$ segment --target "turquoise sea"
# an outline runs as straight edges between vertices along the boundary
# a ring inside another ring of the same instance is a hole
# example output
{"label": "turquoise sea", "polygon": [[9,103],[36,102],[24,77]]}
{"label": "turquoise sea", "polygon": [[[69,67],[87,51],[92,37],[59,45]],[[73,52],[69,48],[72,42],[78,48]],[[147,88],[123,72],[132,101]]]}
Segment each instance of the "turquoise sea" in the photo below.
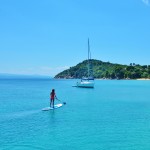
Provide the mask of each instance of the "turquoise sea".
{"label": "turquoise sea", "polygon": [[[41,79],[27,78],[29,79],[0,79],[0,150],[150,150],[150,81],[124,80],[95,80],[95,89],[88,89],[72,87],[76,82],[78,80],[58,80],[45,78]],[[58,109],[47,111],[41,111],[42,108],[49,106],[49,93],[53,87],[56,91],[57,97],[67,104]]]}

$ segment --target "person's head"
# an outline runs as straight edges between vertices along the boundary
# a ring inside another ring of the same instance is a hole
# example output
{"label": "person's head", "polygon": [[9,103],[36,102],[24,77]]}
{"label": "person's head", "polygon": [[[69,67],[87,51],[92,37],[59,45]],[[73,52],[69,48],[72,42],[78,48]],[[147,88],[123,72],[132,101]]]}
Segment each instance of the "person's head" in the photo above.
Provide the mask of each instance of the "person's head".
{"label": "person's head", "polygon": [[52,92],[55,92],[55,89],[52,89]]}

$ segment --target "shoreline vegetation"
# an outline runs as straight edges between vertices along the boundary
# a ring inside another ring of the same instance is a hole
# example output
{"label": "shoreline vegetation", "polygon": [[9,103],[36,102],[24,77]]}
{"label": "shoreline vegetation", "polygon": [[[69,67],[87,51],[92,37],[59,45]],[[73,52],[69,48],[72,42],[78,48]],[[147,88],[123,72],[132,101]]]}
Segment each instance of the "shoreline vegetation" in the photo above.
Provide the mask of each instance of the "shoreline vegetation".
{"label": "shoreline vegetation", "polygon": [[[106,79],[102,78],[95,78],[95,80],[150,80],[150,78],[145,78],[131,79],[111,79],[107,78],[109,79],[105,78]],[[58,80],[61,79],[59,80],[64,79],[68,80],[71,79],[80,79],[78,78],[54,78],[54,79]]]}
{"label": "shoreline vegetation", "polygon": [[[104,62],[99,60],[91,59],[90,60],[90,64],[93,66],[91,66],[93,69],[91,73],[91,77],[92,76],[96,79],[106,79],[113,80],[111,79],[118,80],[150,80],[150,65],[141,65],[133,63],[128,64],[130,65],[115,64],[108,62]],[[81,79],[82,77],[86,77],[88,73],[87,70],[87,61],[89,60],[84,60],[84,61],[80,63],[75,66],[69,68],[57,74],[54,78],[59,79]]]}

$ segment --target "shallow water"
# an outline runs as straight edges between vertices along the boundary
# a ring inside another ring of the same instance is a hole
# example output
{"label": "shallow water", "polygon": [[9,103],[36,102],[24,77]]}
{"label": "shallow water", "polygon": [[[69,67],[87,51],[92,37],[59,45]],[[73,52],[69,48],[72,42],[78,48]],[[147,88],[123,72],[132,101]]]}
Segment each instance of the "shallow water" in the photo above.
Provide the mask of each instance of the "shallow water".
{"label": "shallow water", "polygon": [[[115,149],[124,150],[150,150],[150,91],[149,93],[150,85],[150,81],[122,80],[95,80],[95,89],[88,89],[72,87],[76,82],[78,80],[65,80],[43,79],[0,79],[0,107],[1,105],[0,114],[0,150],[21,150],[19,149],[27,150],[84,150],[117,150]],[[42,108],[49,106],[49,93],[52,88],[55,88],[57,96],[62,102],[66,102],[66,105],[56,110],[45,111],[41,111]]]}

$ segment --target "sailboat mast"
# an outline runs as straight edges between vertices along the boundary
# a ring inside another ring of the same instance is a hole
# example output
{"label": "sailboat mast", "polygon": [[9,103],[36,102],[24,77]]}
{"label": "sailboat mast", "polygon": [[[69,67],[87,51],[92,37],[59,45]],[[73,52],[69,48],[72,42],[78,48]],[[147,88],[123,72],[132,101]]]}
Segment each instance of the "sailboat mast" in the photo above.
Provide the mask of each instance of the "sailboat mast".
{"label": "sailboat mast", "polygon": [[89,77],[89,71],[90,67],[89,69],[90,65],[89,67],[90,63],[89,65],[90,52],[90,48],[89,39],[88,37],[88,79]]}

